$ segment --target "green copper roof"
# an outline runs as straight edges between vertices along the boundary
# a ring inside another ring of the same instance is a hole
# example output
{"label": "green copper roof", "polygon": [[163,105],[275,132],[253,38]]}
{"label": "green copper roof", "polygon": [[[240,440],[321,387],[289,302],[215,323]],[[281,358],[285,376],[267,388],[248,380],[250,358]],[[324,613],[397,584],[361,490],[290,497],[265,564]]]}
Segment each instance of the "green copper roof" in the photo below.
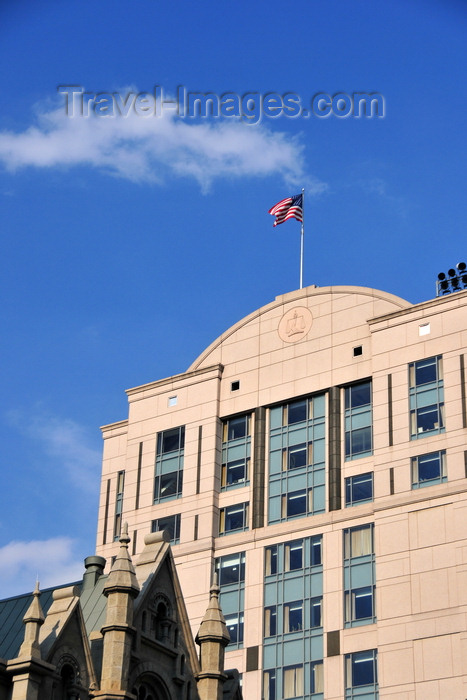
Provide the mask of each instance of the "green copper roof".
{"label": "green copper roof", "polygon": [[[1,600],[0,601],[0,658],[5,659],[15,658],[18,654],[19,650],[24,638],[24,629],[23,618],[33,599],[32,593]],[[46,615],[52,603],[52,599],[53,591],[66,586],[56,586],[56,587],[45,589],[41,591],[40,602],[43,612]],[[76,584],[65,584],[68,585],[80,585],[81,581]]]}

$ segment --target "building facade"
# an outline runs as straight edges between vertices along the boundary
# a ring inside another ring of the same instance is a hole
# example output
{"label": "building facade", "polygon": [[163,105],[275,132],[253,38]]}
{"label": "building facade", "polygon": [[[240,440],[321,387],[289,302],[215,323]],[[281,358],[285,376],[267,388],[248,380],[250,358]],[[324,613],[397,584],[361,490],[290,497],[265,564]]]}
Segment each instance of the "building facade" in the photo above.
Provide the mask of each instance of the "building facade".
{"label": "building facade", "polygon": [[467,340],[467,291],[460,291],[415,305],[382,291],[356,287],[307,288],[283,295],[234,325],[204,351],[185,373],[128,390],[129,418],[103,427],[104,454],[96,552],[110,559],[118,546],[122,518],[129,523],[134,555],[139,553],[147,532],[165,529],[170,532],[177,569],[192,624],[196,630],[205,611],[212,572],[218,570],[222,606],[230,636],[226,664],[242,672],[244,698],[271,700],[302,698],[317,700],[422,700],[467,698],[467,409],[465,367]]}

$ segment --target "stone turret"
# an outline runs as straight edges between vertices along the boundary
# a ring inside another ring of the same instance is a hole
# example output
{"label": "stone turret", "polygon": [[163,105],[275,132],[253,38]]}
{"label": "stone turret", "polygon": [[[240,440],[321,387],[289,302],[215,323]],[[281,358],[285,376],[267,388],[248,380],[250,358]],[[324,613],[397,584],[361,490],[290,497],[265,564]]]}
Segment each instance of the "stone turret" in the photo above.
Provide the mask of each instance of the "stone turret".
{"label": "stone turret", "polygon": [[220,589],[217,580],[217,575],[215,572],[213,583],[210,590],[210,601],[195,640],[200,647],[200,661],[201,671],[198,677],[198,691],[201,700],[222,700],[223,694],[223,687],[227,677],[224,672],[224,664],[225,648],[229,642],[230,638],[219,602]]}
{"label": "stone turret", "polygon": [[40,629],[45,619],[39,599],[40,594],[39,583],[36,582],[33,599],[23,619],[25,627],[24,640],[20,648],[18,658],[7,663],[8,672],[11,676],[12,685],[11,700],[38,700],[41,681],[42,677],[51,671],[52,667],[42,660],[39,639]]}
{"label": "stone turret", "polygon": [[39,599],[40,594],[39,583],[37,580],[33,595],[33,599],[23,619],[25,626],[25,631],[24,640],[19,652],[19,657],[27,656],[30,657],[41,658],[39,642],[38,643],[40,627],[43,625],[45,618]]}
{"label": "stone turret", "polygon": [[120,549],[104,587],[103,593],[107,598],[107,609],[105,626],[101,630],[104,637],[103,648],[102,676],[100,686],[101,690],[97,697],[116,699],[133,698],[128,692],[127,684],[129,675],[131,650],[135,630],[133,626],[134,601],[140,590],[136,577],[134,568],[128,550],[129,536],[126,522],[122,529],[122,534],[120,538]]}

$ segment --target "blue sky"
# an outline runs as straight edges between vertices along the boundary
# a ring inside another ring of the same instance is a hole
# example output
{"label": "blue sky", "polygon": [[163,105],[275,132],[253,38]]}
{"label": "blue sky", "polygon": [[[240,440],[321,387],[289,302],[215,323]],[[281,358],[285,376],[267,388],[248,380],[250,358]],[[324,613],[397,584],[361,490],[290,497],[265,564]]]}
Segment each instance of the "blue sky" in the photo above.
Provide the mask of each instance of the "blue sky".
{"label": "blue sky", "polygon": [[[4,479],[0,499],[0,597],[33,589],[36,573],[44,586],[81,577],[83,558],[94,552],[101,451],[100,426],[127,417],[125,389],[183,371],[214,338],[250,312],[299,286],[299,224],[292,220],[274,229],[267,210],[280,199],[306,188],[305,285],[350,284],[381,288],[415,302],[434,297],[436,274],[465,259],[466,75],[467,4],[460,0],[326,0],[217,3],[155,0],[123,1],[4,0],[0,7],[1,108],[0,113],[0,185],[2,252],[1,291],[2,336],[0,433]],[[178,118],[169,109],[161,116],[67,117],[59,85],[77,85],[91,93],[151,93],[158,84],[171,96],[181,84],[191,92],[276,94],[295,93],[307,105],[315,94],[380,93],[385,99],[385,118],[265,117],[256,125],[237,118]]]}

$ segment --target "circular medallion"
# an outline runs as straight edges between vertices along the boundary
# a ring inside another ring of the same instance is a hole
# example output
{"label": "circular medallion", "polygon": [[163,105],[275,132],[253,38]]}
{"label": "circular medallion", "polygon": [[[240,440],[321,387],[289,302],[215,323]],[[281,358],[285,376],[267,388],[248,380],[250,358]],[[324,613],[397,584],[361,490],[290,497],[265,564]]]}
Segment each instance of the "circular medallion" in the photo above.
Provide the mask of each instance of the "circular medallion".
{"label": "circular medallion", "polygon": [[280,322],[279,321],[278,332],[279,336],[284,342],[293,343],[301,340],[308,334],[313,322],[313,316],[307,307],[294,307],[284,314]]}

